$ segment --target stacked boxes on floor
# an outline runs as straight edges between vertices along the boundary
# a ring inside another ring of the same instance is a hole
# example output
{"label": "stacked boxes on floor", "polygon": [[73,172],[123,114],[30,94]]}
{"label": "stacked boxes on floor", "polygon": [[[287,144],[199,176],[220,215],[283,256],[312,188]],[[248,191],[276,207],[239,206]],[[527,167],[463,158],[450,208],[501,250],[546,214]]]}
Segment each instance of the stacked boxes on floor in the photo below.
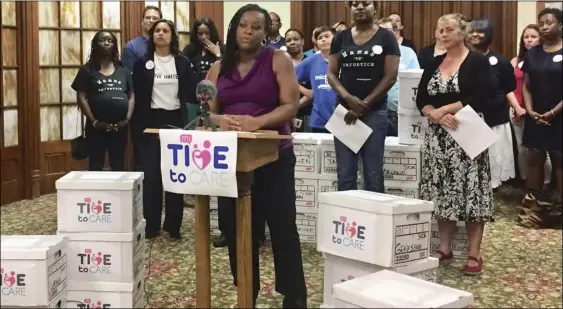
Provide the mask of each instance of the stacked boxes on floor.
{"label": "stacked boxes on floor", "polygon": [[[295,180],[297,215],[297,226],[301,241],[314,243],[317,242],[316,228],[318,213],[318,194],[321,192],[331,192],[337,190],[337,169],[336,158],[333,135],[324,133],[293,133],[293,138],[294,150],[296,158],[295,175]],[[358,175],[358,186],[361,186],[361,164],[359,164]]]}
{"label": "stacked boxes on floor", "polygon": [[403,274],[387,270],[382,270],[375,273],[334,285],[335,308],[464,308],[471,307],[473,303],[473,294],[416,278],[416,277]]}
{"label": "stacked boxes on floor", "polygon": [[67,274],[68,238],[54,235],[26,235],[6,236],[2,235],[0,239],[1,255],[0,278],[0,307],[9,308],[60,308],[65,305],[67,297]]}
{"label": "stacked boxes on floor", "polygon": [[431,224],[431,216],[434,205],[430,202],[384,194],[358,190],[350,191],[319,193],[318,238],[317,249],[322,252],[325,259],[324,282],[324,307],[335,307],[333,288],[335,284],[386,269],[435,282],[438,260],[429,256]]}
{"label": "stacked boxes on floor", "polygon": [[107,308],[141,308],[143,304],[145,269],[144,263],[145,245],[145,221],[143,217],[142,189],[143,173],[129,172],[72,172],[57,180],[56,185],[57,191],[58,235],[68,236],[68,277],[67,308]]}
{"label": "stacked boxes on floor", "polygon": [[[399,91],[398,114],[398,142],[400,146],[407,145],[413,148],[418,148],[423,144],[425,131],[428,125],[428,120],[421,115],[416,104],[416,97],[419,83],[422,76],[423,70],[408,70],[399,72]],[[464,222],[458,222],[454,241],[452,245],[454,256],[465,256],[468,249],[467,236]],[[431,249],[435,252],[439,245],[438,229],[436,221],[433,219],[432,226]],[[415,198],[418,198],[418,183],[421,177],[417,177],[416,192]],[[390,184],[386,174],[385,186],[395,186],[395,184]],[[420,176],[421,161],[417,167]],[[386,189],[386,193],[395,194],[393,192]],[[412,192],[409,188],[405,190]],[[411,188],[414,188],[414,182]],[[393,141],[394,145],[397,142]]]}

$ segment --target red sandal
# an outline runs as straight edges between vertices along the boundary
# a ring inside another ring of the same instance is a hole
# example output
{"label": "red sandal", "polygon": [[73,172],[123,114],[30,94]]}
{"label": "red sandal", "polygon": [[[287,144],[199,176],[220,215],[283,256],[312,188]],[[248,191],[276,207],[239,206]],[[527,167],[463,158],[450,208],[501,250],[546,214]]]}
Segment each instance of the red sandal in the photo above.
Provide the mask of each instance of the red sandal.
{"label": "red sandal", "polygon": [[454,258],[453,253],[451,250],[449,254],[447,254],[442,251],[438,249],[436,252],[438,255],[439,263],[446,262],[451,260]]}
{"label": "red sandal", "polygon": [[483,270],[483,262],[482,258],[477,258],[472,256],[468,256],[467,259],[475,262],[478,264],[475,266],[470,266],[466,264],[463,269],[463,273],[466,275],[472,276],[476,276],[481,274]]}

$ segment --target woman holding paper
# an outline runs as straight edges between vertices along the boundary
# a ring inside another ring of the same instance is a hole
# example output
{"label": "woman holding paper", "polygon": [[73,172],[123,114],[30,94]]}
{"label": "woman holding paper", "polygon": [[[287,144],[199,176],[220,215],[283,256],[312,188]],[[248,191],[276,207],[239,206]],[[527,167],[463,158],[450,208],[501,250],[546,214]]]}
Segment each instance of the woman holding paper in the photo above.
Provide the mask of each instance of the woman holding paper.
{"label": "woman holding paper", "polygon": [[490,99],[494,96],[493,82],[489,63],[483,55],[471,51],[466,47],[465,42],[469,26],[462,14],[449,14],[441,17],[438,22],[438,29],[442,45],[447,50],[446,54],[439,56],[425,69],[418,88],[417,99],[417,106],[430,122],[425,135],[420,193],[422,199],[435,202],[434,214],[438,222],[440,242],[437,254],[441,262],[453,259],[452,242],[456,228],[456,221],[465,221],[469,239],[468,259],[463,271],[469,275],[475,275],[481,273],[483,265],[480,248],[485,222],[494,220],[493,196],[490,180],[489,158],[486,150],[472,160],[445,129],[455,130],[458,124],[455,115],[459,110],[468,105],[481,115]]}
{"label": "woman holding paper", "polygon": [[[544,175],[544,163],[548,152],[550,157],[552,165],[556,172],[559,201],[553,201],[560,204],[562,191],[562,132],[563,128],[562,105],[563,92],[561,87],[562,83],[563,44],[562,33],[562,10],[554,8],[546,8],[538,14],[538,24],[542,41],[541,45],[533,47],[529,50],[522,67],[524,74],[524,80],[522,92],[527,112],[526,125],[524,129],[523,144],[528,150],[528,158],[527,193],[523,201],[523,207],[530,210],[519,217],[519,223],[524,226],[529,227],[551,225],[547,220],[550,215],[550,204],[555,204],[542,198],[541,203],[539,194],[542,190]],[[555,223],[560,224],[560,212]]]}
{"label": "woman holding paper", "polygon": [[[217,84],[218,93],[216,100],[210,103],[213,121],[224,130],[253,131],[264,129],[276,130],[282,135],[291,135],[289,123],[296,114],[299,107],[299,87],[292,61],[286,52],[262,46],[261,42],[267,38],[271,22],[268,12],[255,4],[249,4],[240,8],[234,15],[230,23],[227,35],[225,56],[220,63],[215,63],[210,70],[209,79]],[[283,308],[306,308],[306,290],[299,237],[296,224],[295,186],[294,169],[296,162],[292,143],[289,139],[280,142],[278,160],[261,167],[254,171],[254,180],[252,188],[252,220],[253,290],[255,303],[260,287],[259,262],[259,240],[263,231],[263,222],[265,219],[270,230],[276,277],[275,290],[284,296]],[[219,197],[218,201],[219,215],[224,225],[224,231],[227,241],[231,268],[235,285],[237,267],[236,254],[235,199]]]}
{"label": "woman holding paper", "polygon": [[[146,238],[153,238],[160,235],[163,198],[163,189],[160,159],[161,150],[158,135],[152,134],[144,134],[143,130],[147,128],[158,128],[183,127],[187,122],[187,103],[196,102],[195,90],[196,84],[190,61],[180,53],[178,45],[178,36],[173,22],[166,20],[160,20],[155,22],[149,31],[150,37],[147,41],[147,53],[135,63],[133,73],[133,80],[135,87],[136,108],[132,120],[132,134],[143,148],[141,152],[141,164],[144,172],[143,193],[144,217],[146,221]],[[169,233],[172,238],[179,239],[183,213],[183,195],[165,192],[165,219],[162,229]]]}
{"label": "woman holding paper", "polygon": [[397,40],[392,32],[375,25],[374,16],[377,10],[378,2],[372,1],[348,1],[355,27],[337,33],[332,41],[328,65],[328,82],[337,94],[337,103],[347,110],[344,119],[347,124],[353,124],[359,119],[373,130],[357,154],[349,148],[335,136],[334,140],[337,163],[338,191],[357,190],[358,159],[361,155],[364,170],[365,190],[384,193],[383,158],[388,123],[387,112],[387,93],[396,81],[400,59],[400,52]]}

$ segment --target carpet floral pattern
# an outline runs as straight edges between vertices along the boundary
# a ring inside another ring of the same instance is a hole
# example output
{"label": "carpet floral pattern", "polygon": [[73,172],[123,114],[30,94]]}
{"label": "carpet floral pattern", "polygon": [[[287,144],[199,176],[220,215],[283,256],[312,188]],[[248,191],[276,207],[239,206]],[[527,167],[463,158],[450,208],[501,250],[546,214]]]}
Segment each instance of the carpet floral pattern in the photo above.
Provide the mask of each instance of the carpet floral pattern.
{"label": "carpet floral pattern", "polygon": [[[546,230],[524,229],[515,224],[517,207],[523,193],[510,187],[504,187],[496,193],[497,221],[487,225],[483,245],[485,273],[479,278],[464,277],[460,270],[466,260],[460,259],[448,266],[439,268],[438,279],[441,284],[472,292],[475,296],[474,307],[489,308],[497,307],[561,308],[562,302],[562,237],[561,230]],[[162,236],[147,245],[147,271],[146,296],[148,308],[184,308],[195,307],[195,247],[193,223],[193,209],[186,208],[183,225],[183,239],[179,242]],[[22,201],[1,207],[1,234],[54,234],[56,230],[56,195],[47,195],[33,201]],[[236,291],[231,279],[226,248],[212,248],[212,303],[214,307],[233,308],[236,302]],[[314,244],[303,244],[303,256],[308,292],[308,304],[310,308],[318,308],[322,302],[323,286],[323,261]],[[262,287],[257,306],[261,308],[276,308],[281,306],[282,297],[275,292],[272,252],[270,248],[262,248],[261,253],[261,269]]]}

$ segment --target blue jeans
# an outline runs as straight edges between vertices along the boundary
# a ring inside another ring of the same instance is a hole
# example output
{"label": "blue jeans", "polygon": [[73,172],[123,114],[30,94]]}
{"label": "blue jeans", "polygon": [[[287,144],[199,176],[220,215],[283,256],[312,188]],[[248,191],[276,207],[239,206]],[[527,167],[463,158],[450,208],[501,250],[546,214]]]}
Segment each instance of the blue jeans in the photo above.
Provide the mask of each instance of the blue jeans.
{"label": "blue jeans", "polygon": [[391,136],[396,137],[398,136],[398,116],[396,111],[388,110],[388,121],[387,136]]}
{"label": "blue jeans", "polygon": [[337,165],[338,191],[357,190],[357,182],[358,160],[360,155],[364,171],[365,190],[370,191],[384,193],[383,163],[385,142],[388,127],[387,108],[369,112],[362,121],[374,131],[368,138],[358,153],[356,154],[336,138],[334,138]]}

